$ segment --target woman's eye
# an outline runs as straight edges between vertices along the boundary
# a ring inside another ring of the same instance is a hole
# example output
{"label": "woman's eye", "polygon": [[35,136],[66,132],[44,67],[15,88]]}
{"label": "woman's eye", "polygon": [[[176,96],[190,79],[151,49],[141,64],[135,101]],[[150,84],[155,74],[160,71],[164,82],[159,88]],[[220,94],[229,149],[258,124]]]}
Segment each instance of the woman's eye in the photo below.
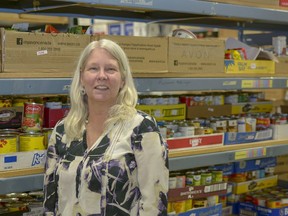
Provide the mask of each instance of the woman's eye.
{"label": "woman's eye", "polygon": [[92,71],[98,71],[98,68],[96,67],[91,67],[87,70]]}
{"label": "woman's eye", "polygon": [[109,68],[106,70],[110,73],[113,73],[117,71],[116,68]]}

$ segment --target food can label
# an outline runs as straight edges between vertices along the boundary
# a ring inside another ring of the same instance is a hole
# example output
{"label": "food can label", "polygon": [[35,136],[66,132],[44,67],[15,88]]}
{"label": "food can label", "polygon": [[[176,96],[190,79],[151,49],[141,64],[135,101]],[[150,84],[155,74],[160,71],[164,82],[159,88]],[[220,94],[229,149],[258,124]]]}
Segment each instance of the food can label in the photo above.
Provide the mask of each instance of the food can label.
{"label": "food can label", "polygon": [[24,110],[22,124],[22,128],[24,132],[37,132],[42,131],[43,127],[44,106],[43,104],[33,103],[25,103],[24,106]]}
{"label": "food can label", "polygon": [[19,147],[20,151],[26,151],[41,150],[45,150],[44,137],[44,135],[34,135],[36,136],[31,135],[27,135],[23,134],[25,135],[20,135],[20,143]]}
{"label": "food can label", "polygon": [[0,154],[5,153],[12,153],[17,152],[17,137],[11,136],[0,136]]}

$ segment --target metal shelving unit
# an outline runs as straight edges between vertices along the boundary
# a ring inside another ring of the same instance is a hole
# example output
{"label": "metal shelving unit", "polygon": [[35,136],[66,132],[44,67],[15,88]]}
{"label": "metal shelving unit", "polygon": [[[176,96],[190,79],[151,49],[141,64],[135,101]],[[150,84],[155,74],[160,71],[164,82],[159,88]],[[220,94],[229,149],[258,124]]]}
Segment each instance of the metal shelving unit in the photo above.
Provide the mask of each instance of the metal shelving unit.
{"label": "metal shelving unit", "polygon": [[43,188],[43,178],[44,180],[43,174],[36,174],[32,175],[29,175],[17,177],[7,178],[0,178],[0,186],[1,184],[0,191],[0,195],[14,192],[16,193],[21,192],[31,191],[40,190]]}
{"label": "metal shelving unit", "polygon": [[161,23],[206,26],[212,26],[222,28],[232,28],[237,29],[242,28],[249,29],[287,31],[288,15],[287,10],[274,9],[255,7],[227,4],[223,3],[199,0],[181,0],[181,3],[173,0],[87,0],[38,0],[39,4],[36,4],[28,0],[20,1],[2,0],[0,4],[0,12],[4,12],[28,14],[38,14],[56,16],[83,17],[91,18],[127,20],[146,22],[156,22]]}
{"label": "metal shelving unit", "polygon": [[[288,77],[279,78],[273,77],[263,77],[261,78],[134,78],[137,89],[139,93],[160,92],[185,91],[219,90],[262,89],[284,88],[288,88]],[[71,78],[14,78],[12,79],[0,79],[0,84],[1,88],[0,93],[2,95],[16,95],[47,94],[67,94],[70,88]]]}
{"label": "metal shelving unit", "polygon": [[[0,12],[5,12],[21,14],[34,14],[55,16],[96,18],[126,20],[146,22],[155,22],[159,23],[226,28],[241,30],[245,29],[250,30],[287,31],[288,21],[288,10],[277,10],[266,8],[252,7],[197,0],[182,0],[180,5],[179,1],[171,0],[63,0],[40,0],[38,5],[33,5],[33,1],[27,0],[2,0],[0,3]],[[228,90],[249,89],[288,88],[288,77],[265,77],[259,78],[255,78],[135,78],[137,90],[144,93],[150,92],[208,90]],[[68,94],[71,79],[67,78],[0,78],[0,95],[43,94]],[[171,157],[169,160],[171,170],[185,169],[235,161],[235,155],[239,149],[237,150],[231,150],[198,154],[194,154],[176,157]],[[43,185],[43,174],[25,176],[9,178],[0,178],[0,194],[15,192],[19,192],[42,189]],[[288,152],[288,146],[284,144],[266,146],[267,156],[277,156]],[[245,147],[248,152],[260,147]]]}

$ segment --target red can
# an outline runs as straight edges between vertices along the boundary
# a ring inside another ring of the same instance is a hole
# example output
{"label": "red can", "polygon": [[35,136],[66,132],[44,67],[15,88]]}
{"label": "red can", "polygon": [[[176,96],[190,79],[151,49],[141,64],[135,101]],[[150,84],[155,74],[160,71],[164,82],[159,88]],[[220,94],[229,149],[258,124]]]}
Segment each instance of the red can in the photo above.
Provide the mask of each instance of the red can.
{"label": "red can", "polygon": [[23,115],[22,124],[22,130],[25,132],[38,132],[42,131],[43,127],[44,108],[44,105],[39,103],[29,102],[25,102],[24,105]]}

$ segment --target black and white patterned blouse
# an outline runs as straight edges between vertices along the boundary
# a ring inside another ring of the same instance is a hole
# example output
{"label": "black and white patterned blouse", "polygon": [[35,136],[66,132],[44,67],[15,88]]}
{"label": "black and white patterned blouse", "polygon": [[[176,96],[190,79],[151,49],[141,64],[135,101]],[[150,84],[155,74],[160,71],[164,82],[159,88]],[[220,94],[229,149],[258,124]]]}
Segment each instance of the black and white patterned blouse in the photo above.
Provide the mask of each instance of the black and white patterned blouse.
{"label": "black and white patterned blouse", "polygon": [[66,139],[63,122],[62,120],[56,125],[51,135],[47,152],[47,158],[45,170],[44,185],[44,191],[45,195],[44,208],[45,215],[70,216],[105,216],[162,216],[167,215],[167,197],[169,177],[168,160],[168,148],[160,133],[155,120],[145,113],[138,111],[136,117],[122,124],[117,125],[109,130],[100,137],[90,149],[87,149],[86,138],[86,132],[84,131],[82,139],[70,143],[66,143]]}

